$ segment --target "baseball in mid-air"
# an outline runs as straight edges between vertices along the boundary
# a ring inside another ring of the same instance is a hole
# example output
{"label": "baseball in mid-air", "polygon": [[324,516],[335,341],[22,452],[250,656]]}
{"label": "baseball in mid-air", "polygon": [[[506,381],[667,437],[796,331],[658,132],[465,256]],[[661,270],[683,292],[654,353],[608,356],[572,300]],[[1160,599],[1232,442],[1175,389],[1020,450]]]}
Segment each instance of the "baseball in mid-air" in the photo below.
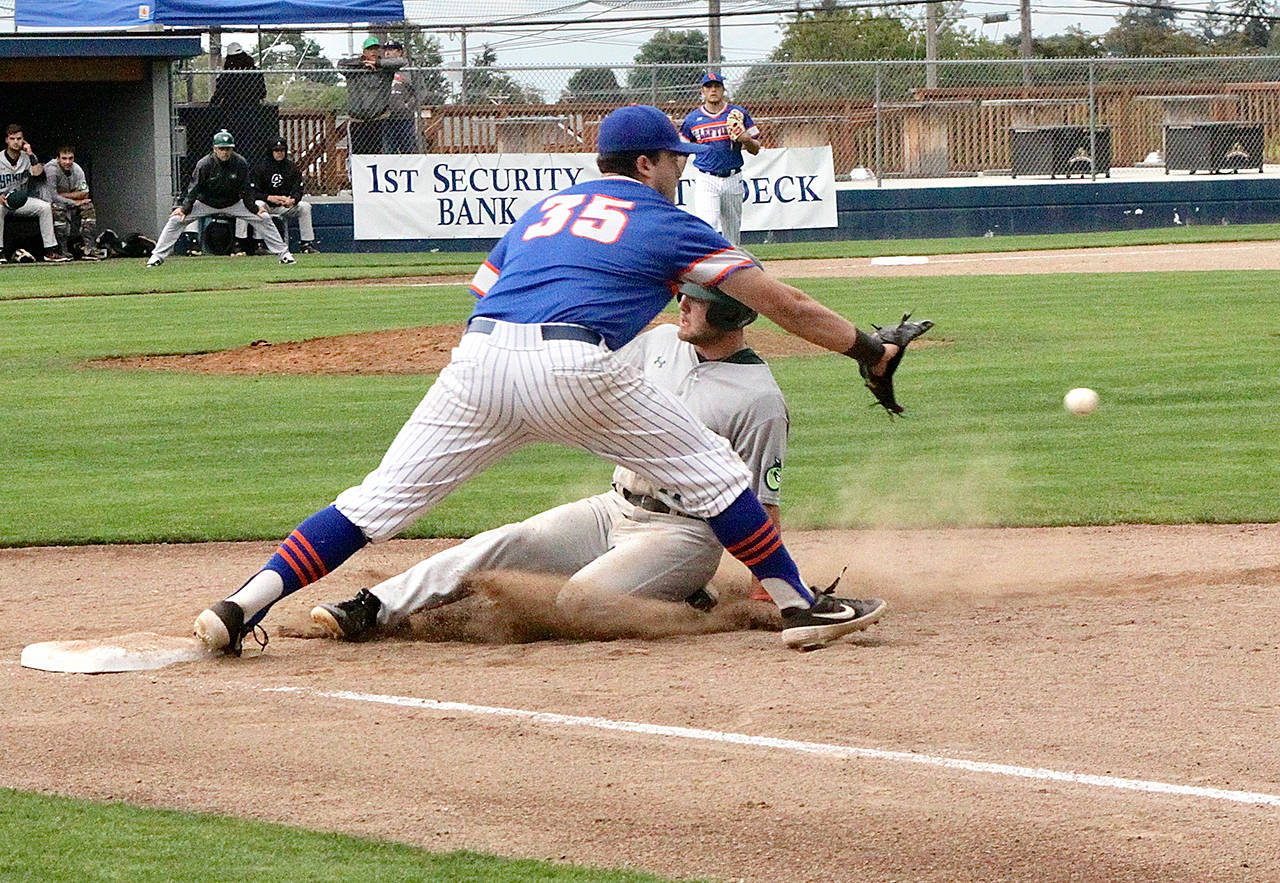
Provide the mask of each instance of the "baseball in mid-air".
{"label": "baseball in mid-air", "polygon": [[1064,406],[1071,413],[1082,416],[1092,413],[1097,407],[1099,403],[1099,396],[1093,389],[1082,387],[1072,389],[1064,396]]}

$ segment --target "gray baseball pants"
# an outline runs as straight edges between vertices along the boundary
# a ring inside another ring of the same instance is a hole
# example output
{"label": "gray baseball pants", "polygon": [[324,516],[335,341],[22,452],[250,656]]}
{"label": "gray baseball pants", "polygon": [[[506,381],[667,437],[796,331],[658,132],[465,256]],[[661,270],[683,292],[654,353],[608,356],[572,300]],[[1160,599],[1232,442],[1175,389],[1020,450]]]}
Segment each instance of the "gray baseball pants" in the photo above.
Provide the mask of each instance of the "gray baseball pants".
{"label": "gray baseball pants", "polygon": [[152,253],[152,259],[165,259],[171,254],[178,239],[190,222],[208,216],[215,216],[245,220],[264,242],[271,253],[280,256],[288,253],[287,247],[272,221],[250,211],[240,202],[224,208],[214,208],[197,200],[194,204],[192,211],[183,217],[171,214],[162,230]]}

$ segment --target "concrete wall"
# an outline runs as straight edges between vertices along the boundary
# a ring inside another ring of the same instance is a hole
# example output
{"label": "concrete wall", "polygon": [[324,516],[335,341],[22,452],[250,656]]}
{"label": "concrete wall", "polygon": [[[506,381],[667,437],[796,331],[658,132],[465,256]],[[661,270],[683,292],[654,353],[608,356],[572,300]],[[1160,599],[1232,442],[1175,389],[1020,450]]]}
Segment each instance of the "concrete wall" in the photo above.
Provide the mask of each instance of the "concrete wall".
{"label": "concrete wall", "polygon": [[[838,228],[744,234],[745,243],[802,241],[941,238],[964,236],[993,236],[1141,229],[1191,224],[1280,223],[1280,178],[1242,173],[1235,175],[1173,175],[1143,182],[1078,182],[841,190],[838,194]],[[322,250],[342,252],[486,251],[496,239],[354,241],[351,203],[323,203],[315,206],[314,218]]]}

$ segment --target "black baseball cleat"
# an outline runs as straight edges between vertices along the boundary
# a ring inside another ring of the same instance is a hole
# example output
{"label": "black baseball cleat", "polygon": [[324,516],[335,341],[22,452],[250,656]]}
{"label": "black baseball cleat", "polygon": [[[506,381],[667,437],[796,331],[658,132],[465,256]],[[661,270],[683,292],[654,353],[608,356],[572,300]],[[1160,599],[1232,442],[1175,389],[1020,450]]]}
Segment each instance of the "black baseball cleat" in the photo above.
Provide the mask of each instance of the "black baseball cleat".
{"label": "black baseball cleat", "polygon": [[[254,629],[245,627],[243,609],[234,602],[224,600],[203,611],[196,619],[194,625],[194,634],[211,650],[237,657],[241,656],[244,636]],[[265,642],[260,640],[260,644],[265,648]]]}
{"label": "black baseball cleat", "polygon": [[312,621],[323,628],[329,637],[339,640],[354,642],[366,640],[374,635],[378,629],[378,615],[382,607],[381,601],[367,589],[361,589],[353,599],[333,604],[323,604],[313,608],[311,612]]}
{"label": "black baseball cleat", "polygon": [[704,586],[693,593],[686,598],[685,602],[691,607],[702,612],[709,612],[718,604],[719,592],[710,586]]}
{"label": "black baseball cleat", "polygon": [[888,605],[881,599],[852,599],[838,598],[831,594],[819,593],[813,606],[809,608],[788,608],[782,611],[782,640],[789,647],[803,651],[819,649],[852,632],[864,629],[879,619]]}
{"label": "black baseball cleat", "polygon": [[305,241],[300,244],[299,251],[304,254],[318,254],[319,250],[315,246],[314,241]]}

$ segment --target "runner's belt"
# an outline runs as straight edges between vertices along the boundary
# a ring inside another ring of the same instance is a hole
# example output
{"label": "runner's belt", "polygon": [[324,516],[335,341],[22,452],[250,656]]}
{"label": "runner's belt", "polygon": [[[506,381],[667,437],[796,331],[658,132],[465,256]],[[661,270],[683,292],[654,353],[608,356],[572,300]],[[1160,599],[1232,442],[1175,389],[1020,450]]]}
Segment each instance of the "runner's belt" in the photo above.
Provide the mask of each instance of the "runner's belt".
{"label": "runner's belt", "polygon": [[736,168],[725,172],[716,171],[698,170],[703,172],[706,174],[722,178],[730,177],[741,172],[741,168]]}
{"label": "runner's belt", "polygon": [[701,518],[673,509],[665,503],[655,497],[633,493],[627,489],[615,486],[615,488],[627,502],[641,509],[659,514],[669,514],[701,521]]}
{"label": "runner's belt", "polygon": [[[603,340],[602,334],[581,326],[569,324],[541,324],[540,329],[542,340],[571,340],[583,342],[594,345],[599,345]],[[467,331],[484,334],[490,334],[496,326],[496,320],[482,317],[475,317],[468,322]]]}

